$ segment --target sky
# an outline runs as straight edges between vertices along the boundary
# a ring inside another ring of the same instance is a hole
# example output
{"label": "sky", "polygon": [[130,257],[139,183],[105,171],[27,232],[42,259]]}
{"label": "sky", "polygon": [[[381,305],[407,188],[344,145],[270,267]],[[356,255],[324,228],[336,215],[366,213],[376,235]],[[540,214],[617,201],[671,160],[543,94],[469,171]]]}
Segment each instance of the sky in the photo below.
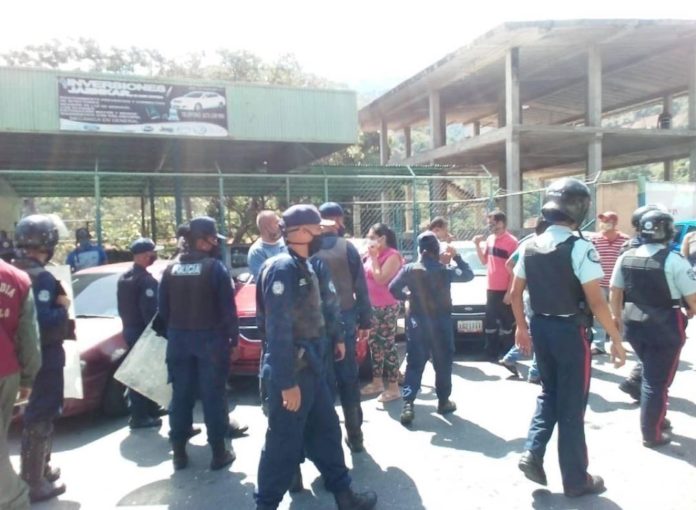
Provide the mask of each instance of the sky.
{"label": "sky", "polygon": [[174,57],[200,51],[213,52],[217,49],[249,50],[270,61],[283,53],[294,53],[305,70],[364,92],[383,91],[396,85],[447,54],[506,21],[516,21],[583,18],[696,19],[696,3],[692,0],[664,0],[649,2],[618,0],[489,0],[481,2],[446,0],[413,1],[409,0],[286,0],[280,1],[198,0],[192,3],[156,0],[23,0],[2,3],[3,26],[0,35],[0,50],[17,49],[29,44],[44,43],[53,39],[68,40],[83,37],[93,38],[104,46],[152,47]]}

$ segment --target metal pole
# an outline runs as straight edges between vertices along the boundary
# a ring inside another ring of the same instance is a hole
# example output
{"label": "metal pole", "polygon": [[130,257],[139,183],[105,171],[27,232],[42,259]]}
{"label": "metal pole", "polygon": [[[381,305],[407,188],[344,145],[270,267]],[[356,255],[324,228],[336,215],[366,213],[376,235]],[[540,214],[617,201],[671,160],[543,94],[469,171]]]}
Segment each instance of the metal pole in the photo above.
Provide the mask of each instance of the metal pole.
{"label": "metal pole", "polygon": [[103,241],[102,230],[101,205],[101,194],[100,185],[99,166],[99,162],[98,157],[95,161],[94,175],[95,195],[95,227],[97,238],[97,243],[101,246]]}
{"label": "metal pole", "polygon": [[141,233],[142,237],[147,235],[146,229],[145,212],[145,197],[144,193],[140,195],[141,223]]}
{"label": "metal pole", "polygon": [[417,186],[416,175],[410,166],[406,165],[407,168],[411,174],[412,178],[412,224],[413,226],[412,241],[414,260],[418,260],[418,251],[417,244],[416,240],[417,236],[416,232],[418,228],[417,200],[416,194]]}
{"label": "metal pole", "polygon": [[150,208],[150,220],[151,224],[150,229],[150,233],[153,241],[157,241],[157,228],[156,215],[155,196],[154,183],[153,179],[150,179],[148,185]]}
{"label": "metal pole", "polygon": [[225,204],[224,183],[224,179],[220,168],[217,162],[215,162],[215,166],[217,170],[219,175],[218,180],[218,185],[219,213],[219,231],[226,235],[226,211]]}
{"label": "metal pole", "polygon": [[290,194],[290,178],[288,175],[286,178],[286,197],[287,205],[289,208],[291,199]]}
{"label": "metal pole", "polygon": [[[175,220],[177,226],[183,224],[182,203],[182,188],[181,175],[174,175],[175,209]],[[174,152],[173,165],[175,174],[181,174],[181,149],[178,140],[174,145]]]}

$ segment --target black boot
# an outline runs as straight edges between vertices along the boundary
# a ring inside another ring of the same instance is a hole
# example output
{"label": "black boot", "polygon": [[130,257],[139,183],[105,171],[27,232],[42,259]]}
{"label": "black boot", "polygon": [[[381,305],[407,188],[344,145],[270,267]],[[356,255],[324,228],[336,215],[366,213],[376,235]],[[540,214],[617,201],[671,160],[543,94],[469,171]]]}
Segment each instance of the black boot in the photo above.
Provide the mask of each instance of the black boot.
{"label": "black boot", "polygon": [[300,466],[298,465],[293,477],[289,490],[290,493],[298,493],[304,490],[303,484],[303,480]]}
{"label": "black boot", "polygon": [[29,485],[29,498],[31,503],[43,501],[59,496],[65,492],[66,488],[64,484],[57,484],[48,480],[44,476],[46,465],[47,444],[50,438],[53,428],[51,422],[40,422],[25,428],[22,435],[21,456],[21,467],[20,476]]}
{"label": "black boot", "polygon": [[374,492],[370,491],[362,493],[357,493],[350,489],[333,494],[339,510],[370,510],[375,507],[377,500],[377,496]]}
{"label": "black boot", "polygon": [[187,441],[172,441],[173,458],[174,471],[184,469],[188,466],[188,458],[186,450]]}
{"label": "black boot", "polygon": [[210,470],[219,470],[233,463],[236,458],[233,450],[228,450],[225,445],[224,441],[222,440],[211,443],[212,457],[210,465]]}
{"label": "black boot", "polygon": [[358,403],[357,405],[348,407],[343,407],[346,435],[345,441],[350,450],[354,453],[364,452],[363,435],[361,428],[361,411],[360,406]]}
{"label": "black boot", "polygon": [[413,421],[415,417],[414,405],[415,404],[411,401],[406,400],[404,404],[402,412],[400,416],[400,421],[402,425],[410,425]]}
{"label": "black boot", "polygon": [[52,434],[48,439],[46,446],[46,456],[44,472],[44,477],[50,482],[56,482],[60,478],[61,474],[60,468],[55,468],[50,466],[51,455],[52,451]]}

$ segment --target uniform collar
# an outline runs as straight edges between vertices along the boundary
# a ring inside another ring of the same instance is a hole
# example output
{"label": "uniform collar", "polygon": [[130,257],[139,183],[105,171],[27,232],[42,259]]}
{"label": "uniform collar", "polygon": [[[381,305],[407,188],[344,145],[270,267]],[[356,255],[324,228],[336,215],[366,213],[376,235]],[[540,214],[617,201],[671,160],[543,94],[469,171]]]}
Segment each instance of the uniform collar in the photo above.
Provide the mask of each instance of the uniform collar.
{"label": "uniform collar", "polygon": [[553,231],[567,233],[572,233],[573,231],[571,228],[565,225],[555,224],[548,226],[547,231]]}

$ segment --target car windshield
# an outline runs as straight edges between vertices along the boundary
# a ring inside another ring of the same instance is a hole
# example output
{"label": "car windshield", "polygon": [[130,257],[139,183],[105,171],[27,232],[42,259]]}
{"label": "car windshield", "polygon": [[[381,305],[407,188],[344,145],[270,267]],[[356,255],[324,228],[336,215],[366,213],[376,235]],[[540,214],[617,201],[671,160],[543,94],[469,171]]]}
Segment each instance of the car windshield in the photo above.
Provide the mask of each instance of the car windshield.
{"label": "car windshield", "polygon": [[486,266],[482,264],[477,254],[475,248],[473,246],[457,247],[457,251],[462,258],[471,268],[475,275],[486,275],[487,271]]}
{"label": "car windshield", "polygon": [[202,97],[202,93],[200,92],[190,92],[185,95],[185,97],[193,98],[197,98]]}
{"label": "car windshield", "polygon": [[121,273],[90,273],[81,275],[74,275],[73,280],[74,302],[76,317],[118,317],[117,296],[116,297],[117,282]]}

